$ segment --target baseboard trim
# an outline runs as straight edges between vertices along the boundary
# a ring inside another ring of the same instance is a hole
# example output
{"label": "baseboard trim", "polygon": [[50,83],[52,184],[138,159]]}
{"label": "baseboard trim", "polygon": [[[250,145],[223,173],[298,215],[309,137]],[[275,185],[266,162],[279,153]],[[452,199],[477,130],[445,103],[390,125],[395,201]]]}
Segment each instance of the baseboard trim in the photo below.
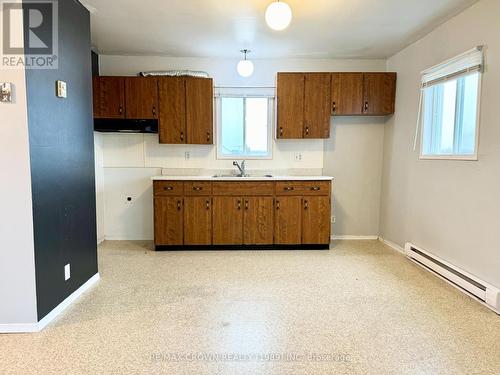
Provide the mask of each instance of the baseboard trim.
{"label": "baseboard trim", "polygon": [[99,245],[105,241],[105,237],[103,237],[105,236],[101,237],[97,239],[97,245]]}
{"label": "baseboard trim", "polygon": [[105,235],[104,240],[111,241],[154,241],[154,239],[152,238],[140,238],[136,236],[106,236]]}
{"label": "baseboard trim", "polygon": [[386,245],[390,247],[394,250],[400,253],[405,256],[407,255],[405,249],[393,242],[385,239],[381,237],[379,237],[379,240]]}
{"label": "baseboard trim", "polygon": [[42,319],[38,322],[34,323],[1,324],[0,325],[0,333],[28,333],[39,332],[42,330],[62,312],[85,292],[91,288],[95,284],[99,281],[100,277],[99,273],[97,273],[64,300]]}
{"label": "baseboard trim", "polygon": [[374,235],[363,236],[355,235],[332,235],[331,238],[333,240],[378,240],[379,238],[378,236]]}

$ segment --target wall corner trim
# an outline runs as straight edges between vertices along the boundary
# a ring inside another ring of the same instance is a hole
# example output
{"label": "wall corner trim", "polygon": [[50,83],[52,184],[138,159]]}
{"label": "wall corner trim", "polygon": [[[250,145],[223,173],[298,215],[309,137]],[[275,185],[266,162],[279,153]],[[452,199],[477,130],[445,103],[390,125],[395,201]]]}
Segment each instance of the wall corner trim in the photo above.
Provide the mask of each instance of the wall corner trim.
{"label": "wall corner trim", "polygon": [[385,239],[381,237],[379,237],[379,241],[388,246],[394,250],[400,253],[406,257],[407,256],[406,252],[404,248],[391,241]]}
{"label": "wall corner trim", "polygon": [[97,273],[93,276],[79,288],[70,295],[58,305],[53,310],[37,323],[27,323],[5,324],[0,324],[0,333],[28,333],[39,332],[42,330],[62,312],[85,292],[93,286],[99,281],[100,277],[99,273]]}

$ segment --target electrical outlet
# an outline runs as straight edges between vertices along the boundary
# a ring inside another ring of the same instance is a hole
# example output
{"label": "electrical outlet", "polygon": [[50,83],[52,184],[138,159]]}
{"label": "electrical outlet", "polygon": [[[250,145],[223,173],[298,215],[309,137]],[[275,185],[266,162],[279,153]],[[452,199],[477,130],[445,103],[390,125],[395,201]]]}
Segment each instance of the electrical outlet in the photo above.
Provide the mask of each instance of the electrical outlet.
{"label": "electrical outlet", "polygon": [[298,152],[294,154],[294,158],[295,162],[302,162],[303,160],[303,158],[302,153]]}
{"label": "electrical outlet", "polygon": [[331,216],[331,223],[334,224],[336,223],[336,216]]}
{"label": "electrical outlet", "polygon": [[64,267],[65,282],[66,281],[69,279],[70,279],[71,275],[70,264],[66,264]]}
{"label": "electrical outlet", "polygon": [[190,151],[186,151],[185,154],[185,160],[190,160],[191,158],[191,153]]}

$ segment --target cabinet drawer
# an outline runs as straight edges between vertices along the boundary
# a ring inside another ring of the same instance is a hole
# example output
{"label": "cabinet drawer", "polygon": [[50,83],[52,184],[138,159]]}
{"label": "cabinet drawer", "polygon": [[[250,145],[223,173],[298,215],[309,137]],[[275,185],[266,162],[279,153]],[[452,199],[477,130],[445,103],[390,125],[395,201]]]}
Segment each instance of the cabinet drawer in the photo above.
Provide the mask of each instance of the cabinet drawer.
{"label": "cabinet drawer", "polygon": [[195,195],[211,195],[212,193],[212,182],[204,181],[187,181],[189,182],[184,182],[184,195],[188,196]]}
{"label": "cabinet drawer", "polygon": [[183,195],[183,183],[178,181],[154,181],[154,196],[170,196],[174,195],[181,196]]}
{"label": "cabinet drawer", "polygon": [[331,182],[327,181],[281,181],[276,183],[276,195],[280,196],[287,195],[299,195],[303,196],[312,195],[330,195],[330,190]]}
{"label": "cabinet drawer", "polygon": [[213,195],[221,195],[244,196],[274,195],[274,182],[241,182],[213,182]]}

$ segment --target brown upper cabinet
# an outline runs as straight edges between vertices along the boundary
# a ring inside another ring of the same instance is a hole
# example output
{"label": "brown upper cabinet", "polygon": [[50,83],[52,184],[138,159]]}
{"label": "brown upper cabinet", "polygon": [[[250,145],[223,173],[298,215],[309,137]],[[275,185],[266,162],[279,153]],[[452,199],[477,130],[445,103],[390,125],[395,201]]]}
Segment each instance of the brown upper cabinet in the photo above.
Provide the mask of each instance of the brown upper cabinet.
{"label": "brown upper cabinet", "polygon": [[363,73],[332,73],[332,106],[331,111],[332,115],[363,115]]}
{"label": "brown upper cabinet", "polygon": [[158,101],[158,90],[156,78],[144,77],[128,77],[124,79],[125,81],[125,111],[127,119],[157,119]]}
{"label": "brown upper cabinet", "polygon": [[208,78],[182,77],[160,77],[159,82],[159,133],[160,143],[177,144],[213,144],[213,80]]}
{"label": "brown upper cabinet", "polygon": [[352,115],[356,115],[381,116],[393,114],[395,109],[396,73],[332,73],[332,105],[331,112],[333,116]]}
{"label": "brown upper cabinet", "polygon": [[284,139],[319,138],[328,138],[330,126],[330,111],[331,77],[329,73],[278,73],[277,84],[277,138]]}
{"label": "brown upper cabinet", "polygon": [[100,77],[98,78],[94,78],[94,84],[98,83],[98,88],[94,90],[96,98],[94,98],[94,103],[96,103],[98,118],[115,119],[125,119],[125,91],[124,87],[125,81],[123,77]]}
{"label": "brown upper cabinet", "polygon": [[366,115],[389,115],[394,113],[395,109],[396,79],[396,73],[364,73],[364,96],[363,113]]}

